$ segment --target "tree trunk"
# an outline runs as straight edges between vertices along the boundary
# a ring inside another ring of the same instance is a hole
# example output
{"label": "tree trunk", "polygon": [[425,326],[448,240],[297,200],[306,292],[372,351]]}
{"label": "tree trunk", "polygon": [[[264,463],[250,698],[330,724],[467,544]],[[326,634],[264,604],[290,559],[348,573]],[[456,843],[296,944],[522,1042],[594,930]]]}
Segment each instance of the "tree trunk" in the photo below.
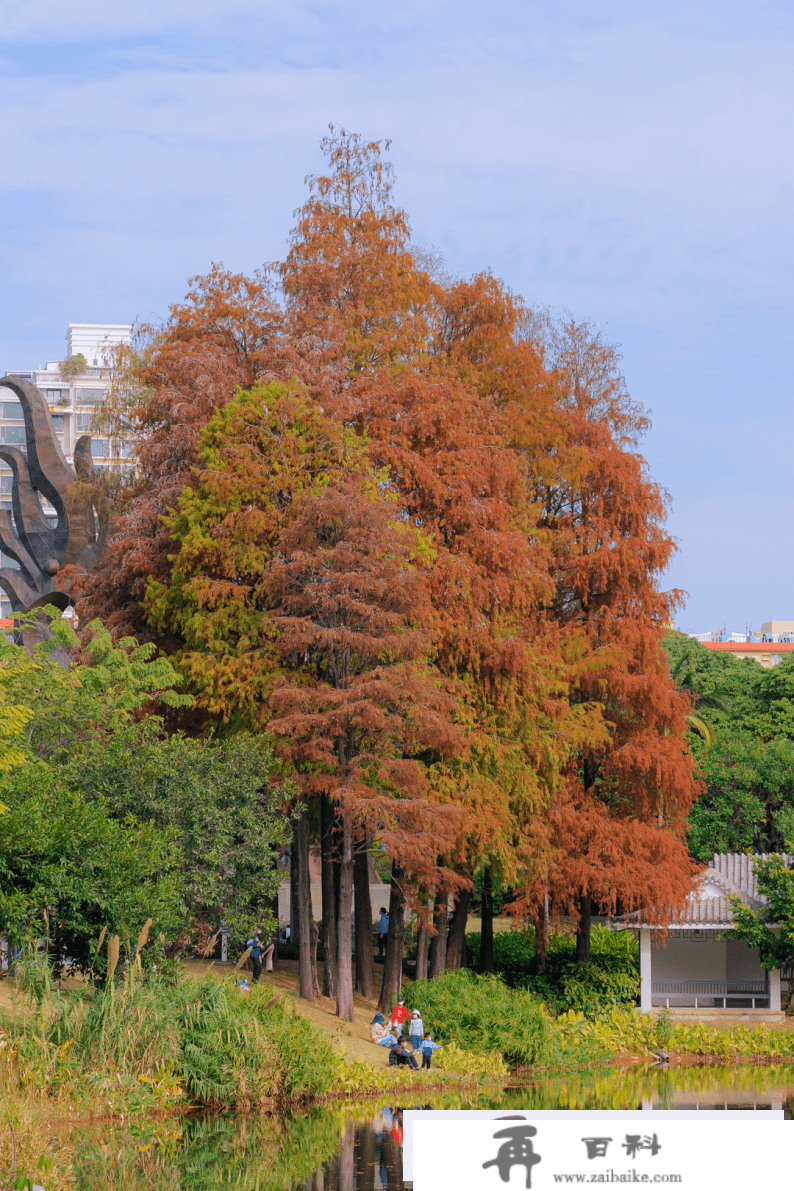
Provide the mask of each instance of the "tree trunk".
{"label": "tree trunk", "polygon": [[465,950],[466,928],[470,903],[472,894],[471,890],[462,890],[457,894],[452,920],[450,924],[447,942],[446,970],[456,970],[465,965]]}
{"label": "tree trunk", "polygon": [[435,932],[430,944],[429,967],[429,975],[432,980],[442,975],[445,969],[447,949],[448,917],[447,894],[438,894],[434,907],[433,920]]}
{"label": "tree trunk", "polygon": [[493,943],[493,897],[492,874],[490,867],[487,867],[483,875],[481,923],[480,970],[485,973],[492,973],[494,966]]}
{"label": "tree trunk", "polygon": [[355,990],[362,996],[368,999],[373,999],[375,995],[372,913],[369,878],[369,833],[365,832],[356,840],[354,862],[356,981]]}
{"label": "tree trunk", "polygon": [[535,948],[538,974],[544,972],[546,968],[549,939],[549,900],[548,893],[546,890],[542,906],[539,909],[538,919],[536,923],[535,936]]}
{"label": "tree trunk", "polygon": [[332,800],[325,793],[321,798],[321,866],[323,977],[322,994],[335,1000],[336,988],[337,945],[336,938],[336,907],[334,865],[335,852],[334,841],[334,812]]}
{"label": "tree trunk", "polygon": [[314,994],[315,998],[320,996],[320,988],[318,979],[317,964],[317,952],[319,940],[319,929],[317,923],[312,914],[310,921],[311,945],[311,958],[312,980]]}
{"label": "tree trunk", "polygon": [[353,870],[354,866],[353,849],[353,835],[351,813],[345,809],[342,813],[342,838],[339,885],[339,902],[337,924],[337,1017],[354,1022],[354,1010],[352,968],[352,938]]}
{"label": "tree trunk", "polygon": [[312,919],[309,865],[309,833],[308,812],[304,805],[295,827],[293,855],[296,861],[297,904],[295,917],[297,926],[299,953],[299,995],[312,1002],[315,996],[312,957],[312,934],[311,927]]}
{"label": "tree trunk", "polygon": [[404,936],[404,898],[401,886],[403,870],[393,861],[389,908],[389,923],[386,944],[381,991],[377,1010],[387,1016],[390,1012],[400,987]]}
{"label": "tree trunk", "polygon": [[279,955],[278,953],[279,945],[279,904],[278,893],[271,899],[270,908],[270,912],[275,920],[275,925],[274,932],[271,939],[274,945],[272,959],[273,971],[280,971]]}
{"label": "tree trunk", "polygon": [[339,980],[339,944],[340,940],[339,929],[340,901],[341,875],[341,855],[342,821],[338,806],[334,806],[334,861],[333,865],[334,885],[334,904],[336,951],[335,955],[334,978],[335,998],[338,994]]}
{"label": "tree trunk", "polygon": [[298,905],[299,901],[298,886],[298,867],[296,842],[297,830],[297,823],[293,828],[293,845],[290,851],[290,916],[289,921],[290,931],[289,944],[297,946],[299,937],[298,918]]}
{"label": "tree trunk", "polygon": [[416,980],[426,980],[428,973],[428,931],[427,920],[421,915],[421,910],[425,908],[420,906],[420,912],[418,920],[417,933],[417,941]]}
{"label": "tree trunk", "polygon": [[589,894],[584,894],[578,899],[579,919],[576,942],[576,963],[589,963],[591,958],[591,914],[592,906]]}

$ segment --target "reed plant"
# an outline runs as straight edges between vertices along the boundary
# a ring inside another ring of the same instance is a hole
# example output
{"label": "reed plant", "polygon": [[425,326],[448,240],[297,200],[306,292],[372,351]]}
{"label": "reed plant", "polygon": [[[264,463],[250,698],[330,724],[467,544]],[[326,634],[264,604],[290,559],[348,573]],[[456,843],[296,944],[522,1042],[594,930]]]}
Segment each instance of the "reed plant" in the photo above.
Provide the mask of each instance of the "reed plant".
{"label": "reed plant", "polygon": [[[259,986],[245,993],[230,979],[220,980],[212,973],[199,980],[172,981],[154,972],[142,972],[135,962],[125,964],[123,978],[114,978],[120,947],[118,935],[108,941],[108,981],[105,986],[66,997],[50,984],[42,990],[42,974],[29,975],[27,996],[37,1007],[36,1012],[17,1013],[6,1029],[0,1029],[0,1043],[12,1061],[16,1089],[69,1100],[104,1098],[106,1107],[145,1102],[151,1107],[179,1097],[204,1106],[244,1109],[267,1108],[323,1096],[335,1089],[340,1061],[326,1035],[292,1010],[292,1002],[274,1001],[270,990]],[[134,952],[128,947],[128,955],[138,955],[143,944],[139,935]]]}

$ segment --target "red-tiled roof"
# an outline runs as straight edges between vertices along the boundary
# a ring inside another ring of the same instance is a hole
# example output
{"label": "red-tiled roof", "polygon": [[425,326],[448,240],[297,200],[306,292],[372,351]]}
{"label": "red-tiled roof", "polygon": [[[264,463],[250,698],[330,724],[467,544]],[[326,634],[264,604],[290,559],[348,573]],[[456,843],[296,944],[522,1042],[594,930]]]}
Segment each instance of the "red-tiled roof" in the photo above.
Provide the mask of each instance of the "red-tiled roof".
{"label": "red-tiled roof", "polygon": [[700,642],[708,649],[718,651],[732,651],[766,653],[794,652],[794,643],[750,642],[711,642]]}

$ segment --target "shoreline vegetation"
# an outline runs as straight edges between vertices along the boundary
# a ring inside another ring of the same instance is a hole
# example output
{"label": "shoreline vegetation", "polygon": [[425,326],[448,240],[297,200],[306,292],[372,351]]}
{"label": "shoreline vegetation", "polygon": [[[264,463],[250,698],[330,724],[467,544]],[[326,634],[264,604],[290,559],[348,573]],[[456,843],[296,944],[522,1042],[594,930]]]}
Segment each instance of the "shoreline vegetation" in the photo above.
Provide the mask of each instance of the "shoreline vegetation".
{"label": "shoreline vegetation", "polygon": [[234,1111],[241,1116],[291,1112],[413,1094],[462,1095],[522,1085],[537,1090],[540,1082],[618,1068],[630,1072],[650,1071],[667,1054],[671,1070],[706,1065],[794,1065],[794,1029],[738,1026],[724,1029],[702,1023],[682,1024],[663,1011],[642,1017],[634,1010],[619,1008],[591,1017],[572,1010],[554,1017],[536,994],[508,987],[503,978],[456,971],[435,980],[406,984],[405,995],[411,1007],[419,1007],[441,1045],[430,1073],[388,1066],[388,1050],[368,1041],[369,1019],[376,1003],[357,998],[358,1022],[339,1022],[331,1001],[309,1004],[299,997],[297,964],[287,961],[247,993],[236,987],[236,970],[206,962],[184,963],[177,978],[123,974],[119,983],[98,990],[74,981],[55,988],[36,966],[23,966],[17,979],[0,982],[0,1077],[2,1081],[3,1118],[0,1178],[10,1181],[9,1121],[13,1129],[17,1171],[38,1182],[46,1171],[48,1191],[71,1187],[70,1132],[103,1124],[139,1129],[158,1139],[176,1138],[195,1111]]}

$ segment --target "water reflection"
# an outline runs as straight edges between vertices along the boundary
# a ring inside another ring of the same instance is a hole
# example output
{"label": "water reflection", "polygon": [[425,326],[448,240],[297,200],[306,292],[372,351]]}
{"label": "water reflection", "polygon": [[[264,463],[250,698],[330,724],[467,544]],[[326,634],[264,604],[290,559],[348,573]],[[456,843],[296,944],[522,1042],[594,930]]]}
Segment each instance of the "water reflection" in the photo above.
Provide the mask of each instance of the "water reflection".
{"label": "water reflection", "polygon": [[789,1120],[794,1116],[794,1066],[677,1067],[655,1069],[639,1064],[573,1078],[550,1080],[515,1087],[482,1089],[477,1092],[433,1094],[426,1103],[385,1104],[374,1101],[333,1106],[283,1117],[196,1116],[174,1124],[154,1123],[143,1129],[120,1129],[86,1136],[79,1145],[76,1160],[79,1191],[211,1191],[230,1186],[243,1191],[404,1191],[402,1168],[403,1109],[475,1108],[528,1110],[545,1108],[598,1109],[744,1108],[749,1111],[783,1107]]}

